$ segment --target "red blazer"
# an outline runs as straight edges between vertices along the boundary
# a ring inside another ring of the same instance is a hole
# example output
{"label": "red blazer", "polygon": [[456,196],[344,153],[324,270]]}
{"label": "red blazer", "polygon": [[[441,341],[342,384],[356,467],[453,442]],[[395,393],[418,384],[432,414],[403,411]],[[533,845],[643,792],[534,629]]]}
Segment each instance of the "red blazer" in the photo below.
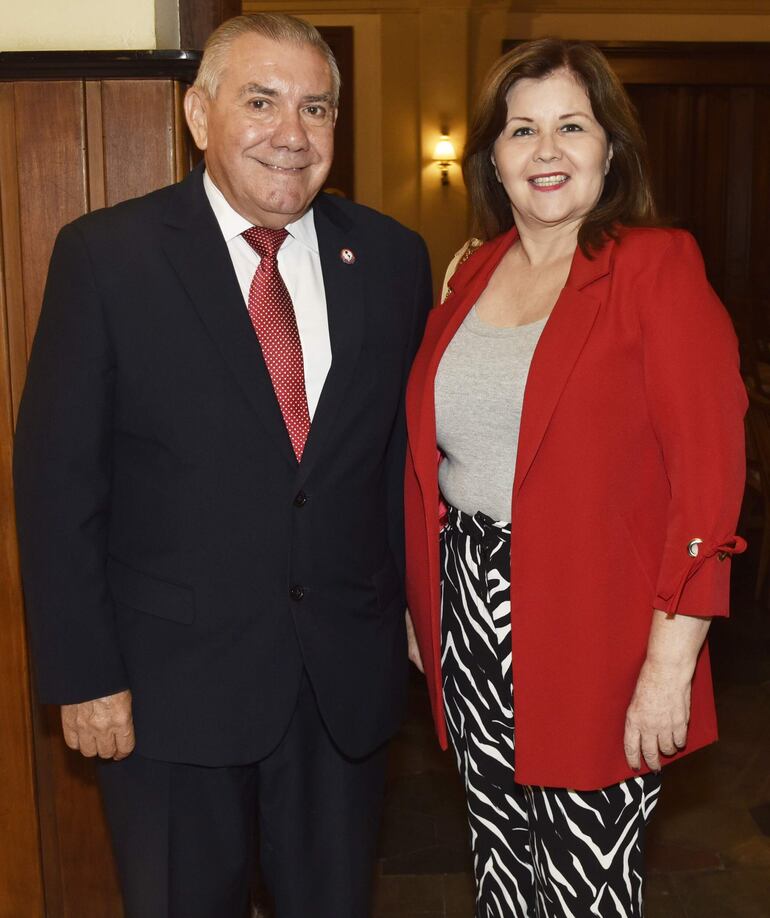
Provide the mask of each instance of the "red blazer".
{"label": "red blazer", "polygon": [[[512,643],[516,733],[516,781],[526,784],[595,789],[632,776],[623,751],[624,718],[645,653],[653,609],[703,616],[728,615],[730,555],[746,547],[734,534],[745,478],[743,417],[747,401],[739,371],[735,336],[727,314],[708,283],[696,242],[682,230],[626,229],[591,261],[576,249],[569,277],[536,348],[525,391],[512,501]],[[434,397],[435,373],[443,352],[517,234],[514,229],[482,246],[456,271],[447,300],[432,311],[411,375],[406,399],[409,448],[406,473],[407,595],[423,660],[439,739],[447,746],[441,688],[439,612],[439,506]],[[708,650],[704,645],[694,674],[688,742],[680,756],[717,739]],[[694,558],[687,549],[693,539],[701,539]]]}

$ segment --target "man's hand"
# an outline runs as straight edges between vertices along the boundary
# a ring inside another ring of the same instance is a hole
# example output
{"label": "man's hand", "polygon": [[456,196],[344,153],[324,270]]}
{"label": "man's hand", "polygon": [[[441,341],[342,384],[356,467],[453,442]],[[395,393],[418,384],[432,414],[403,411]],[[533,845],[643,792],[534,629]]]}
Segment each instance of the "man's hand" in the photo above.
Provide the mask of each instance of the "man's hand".
{"label": "man's hand", "polygon": [[410,613],[408,609],[406,609],[406,628],[408,644],[408,658],[418,669],[422,673],[424,673],[424,669]]}
{"label": "man's hand", "polygon": [[117,761],[125,758],[134,750],[135,741],[132,714],[132,702],[130,690],[126,690],[116,694],[77,704],[61,705],[62,726],[65,742],[69,748],[80,751],[86,757],[98,756],[104,759],[113,759]]}

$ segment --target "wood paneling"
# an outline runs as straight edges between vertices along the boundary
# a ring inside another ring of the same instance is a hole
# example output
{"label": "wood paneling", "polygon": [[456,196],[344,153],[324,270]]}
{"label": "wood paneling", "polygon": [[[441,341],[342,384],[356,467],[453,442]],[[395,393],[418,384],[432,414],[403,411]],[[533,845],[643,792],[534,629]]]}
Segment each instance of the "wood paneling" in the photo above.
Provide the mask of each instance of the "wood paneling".
{"label": "wood paneling", "polygon": [[736,311],[741,300],[770,300],[770,280],[766,254],[770,249],[770,221],[768,217],[768,155],[770,151],[769,86],[728,84],[700,86],[666,84],[665,67],[661,67],[660,83],[626,84],[637,107],[648,142],[656,197],[662,214],[674,224],[691,230],[701,246],[711,282],[728,307]]}
{"label": "wood paneling", "polygon": [[[62,740],[57,709],[36,706],[30,686],[16,546],[11,483],[11,450],[13,423],[23,383],[27,357],[37,323],[50,253],[59,227],[89,210],[145,193],[179,179],[190,166],[192,155],[181,108],[184,86],[170,79],[86,79],[0,81],[0,511],[0,641],[0,722],[3,726],[0,769],[0,918],[119,918],[122,913],[116,875],[96,783],[93,762],[68,751]],[[53,62],[43,62],[50,72]]]}
{"label": "wood paneling", "polygon": [[354,144],[354,36],[352,26],[318,27],[318,30],[329,45],[336,59],[341,75],[340,111],[335,129],[335,150],[333,163],[326,185],[343,192],[345,196],[352,199],[355,191]]}
{"label": "wood paneling", "polygon": [[144,194],[148,189],[147,176],[153,176],[153,188],[169,184],[175,180],[175,148],[174,87],[170,82],[162,81],[110,80],[102,82],[101,103],[101,115],[104,145],[105,202],[107,206]]}
{"label": "wood paneling", "polygon": [[241,13],[241,0],[179,0],[180,32],[181,48],[202,49],[207,38],[216,27],[227,19]]}
{"label": "wood paneling", "polygon": [[36,918],[43,915],[44,905],[33,760],[34,753],[25,633],[21,607],[21,593],[16,546],[11,481],[11,451],[14,409],[11,373],[14,362],[23,365],[24,355],[10,340],[9,313],[23,311],[21,251],[18,234],[5,228],[19,223],[18,186],[14,152],[15,144],[13,87],[0,85],[0,547],[0,725],[0,825],[0,918]]}
{"label": "wood paneling", "polygon": [[701,86],[720,85],[724,86],[759,85],[766,83],[770,72],[770,49],[766,43],[737,42],[733,43],[691,42],[649,42],[639,43],[618,41],[598,43],[625,85],[682,85]]}
{"label": "wood paneling", "polygon": [[24,266],[23,287],[25,325],[28,349],[38,316],[48,264],[54,240],[60,226],[85,212],[88,205],[85,153],[85,105],[83,85],[80,81],[23,82],[15,84],[16,140],[17,149],[18,191],[22,216],[20,234]]}
{"label": "wood paneling", "polygon": [[701,248],[710,280],[732,315],[745,359],[755,352],[758,340],[770,340],[770,264],[767,256],[770,246],[770,45],[623,45],[619,43],[603,47],[636,105],[648,141],[652,174],[660,212],[674,224],[692,231]]}

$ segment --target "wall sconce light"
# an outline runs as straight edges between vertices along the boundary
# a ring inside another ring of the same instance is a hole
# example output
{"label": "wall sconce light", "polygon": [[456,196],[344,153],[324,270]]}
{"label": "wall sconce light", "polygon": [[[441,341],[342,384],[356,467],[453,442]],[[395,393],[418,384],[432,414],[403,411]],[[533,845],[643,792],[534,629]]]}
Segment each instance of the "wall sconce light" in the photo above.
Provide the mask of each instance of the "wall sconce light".
{"label": "wall sconce light", "polygon": [[441,174],[441,186],[449,186],[449,167],[451,163],[455,162],[457,158],[454,146],[448,135],[448,131],[444,130],[434,149],[433,158],[437,163],[440,168]]}

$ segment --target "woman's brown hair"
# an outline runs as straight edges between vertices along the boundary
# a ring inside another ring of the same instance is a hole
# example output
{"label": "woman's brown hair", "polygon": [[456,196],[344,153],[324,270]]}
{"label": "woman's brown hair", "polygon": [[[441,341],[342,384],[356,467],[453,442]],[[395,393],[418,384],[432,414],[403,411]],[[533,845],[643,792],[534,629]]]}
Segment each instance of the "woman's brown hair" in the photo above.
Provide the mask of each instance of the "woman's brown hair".
{"label": "woman's brown hair", "polygon": [[578,236],[579,247],[588,257],[602,246],[607,237],[615,237],[617,225],[654,225],[657,219],[647,166],[646,144],[633,106],[620,81],[599,49],[587,42],[545,38],[521,44],[504,55],[497,61],[485,79],[471,125],[463,159],[463,174],[469,193],[476,231],[485,241],[509,229],[515,222],[507,194],[497,179],[491,157],[493,146],[507,120],[507,93],[520,78],[541,79],[563,68],[571,73],[588,94],[594,116],[613,145],[613,154],[600,199],[581,225]]}

